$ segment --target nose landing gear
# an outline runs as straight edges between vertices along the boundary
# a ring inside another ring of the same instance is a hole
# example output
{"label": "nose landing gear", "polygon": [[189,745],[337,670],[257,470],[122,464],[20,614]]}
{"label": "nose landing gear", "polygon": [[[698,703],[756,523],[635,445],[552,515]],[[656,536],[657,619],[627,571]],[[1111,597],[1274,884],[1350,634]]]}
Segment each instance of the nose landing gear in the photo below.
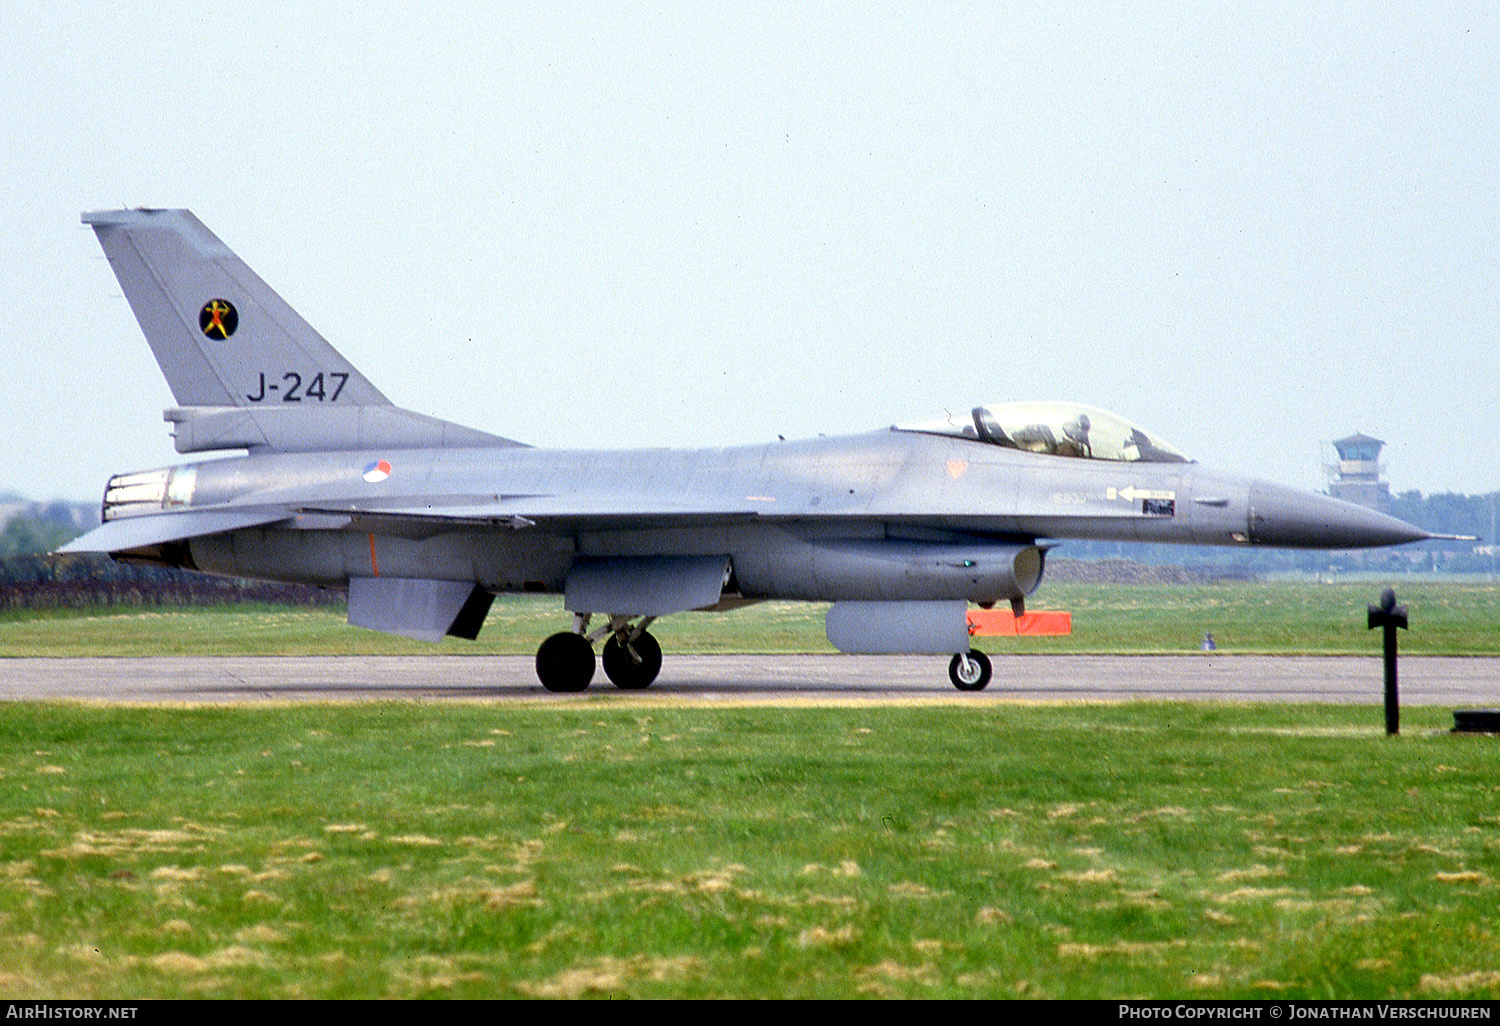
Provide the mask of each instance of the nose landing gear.
{"label": "nose landing gear", "polygon": [[949,677],[954,686],[962,691],[978,691],[984,689],[992,678],[992,667],[989,658],[982,652],[972,649],[967,652],[954,655],[949,665]]}

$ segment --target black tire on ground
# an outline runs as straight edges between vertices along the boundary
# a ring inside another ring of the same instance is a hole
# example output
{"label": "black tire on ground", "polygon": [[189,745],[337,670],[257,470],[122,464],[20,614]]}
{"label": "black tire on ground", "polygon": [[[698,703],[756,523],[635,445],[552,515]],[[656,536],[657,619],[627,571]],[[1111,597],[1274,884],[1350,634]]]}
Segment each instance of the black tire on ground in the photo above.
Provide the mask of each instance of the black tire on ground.
{"label": "black tire on ground", "polygon": [[949,677],[955,687],[962,691],[976,691],[983,690],[991,680],[992,674],[991,662],[985,654],[977,650],[970,650],[967,654],[967,665],[964,654],[955,654],[949,664]]}
{"label": "black tire on ground", "polygon": [[592,645],[582,635],[562,631],[547,638],[538,649],[536,657],[536,673],[544,688],[553,692],[581,692],[587,688],[594,674],[596,661]]}
{"label": "black tire on ground", "polygon": [[658,642],[651,634],[643,631],[629,644],[629,648],[634,650],[635,657],[620,643],[616,635],[610,636],[603,646],[601,657],[605,673],[618,688],[630,690],[647,688],[658,675],[662,664],[662,652]]}

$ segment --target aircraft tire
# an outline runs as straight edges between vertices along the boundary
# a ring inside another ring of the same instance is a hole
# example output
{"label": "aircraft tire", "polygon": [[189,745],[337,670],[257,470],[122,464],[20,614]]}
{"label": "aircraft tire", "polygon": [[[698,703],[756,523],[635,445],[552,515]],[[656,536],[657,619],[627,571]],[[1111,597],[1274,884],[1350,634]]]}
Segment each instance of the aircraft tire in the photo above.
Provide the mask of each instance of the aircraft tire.
{"label": "aircraft tire", "polygon": [[955,687],[962,691],[982,691],[992,679],[992,664],[984,653],[977,650],[971,650],[967,653],[968,665],[965,664],[965,654],[955,654],[949,664],[949,677]]}
{"label": "aircraft tire", "polygon": [[569,693],[585,691],[592,679],[596,664],[593,648],[586,638],[573,632],[560,632],[549,637],[540,645],[536,657],[536,673],[544,688],[550,692]]}
{"label": "aircraft tire", "polygon": [[628,690],[644,689],[652,683],[659,673],[662,663],[662,652],[659,644],[651,634],[643,631],[630,643],[640,660],[638,664],[620,643],[617,636],[609,636],[602,649],[601,659],[606,674],[618,688]]}

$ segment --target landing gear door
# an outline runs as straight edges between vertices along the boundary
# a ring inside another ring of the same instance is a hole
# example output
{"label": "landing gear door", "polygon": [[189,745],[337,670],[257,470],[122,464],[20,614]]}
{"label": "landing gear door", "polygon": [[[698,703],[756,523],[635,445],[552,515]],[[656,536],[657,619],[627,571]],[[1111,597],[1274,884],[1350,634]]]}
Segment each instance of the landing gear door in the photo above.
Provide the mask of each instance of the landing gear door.
{"label": "landing gear door", "polygon": [[728,575],[729,556],[622,556],[618,557],[580,557],[575,559],[566,579],[565,608],[571,612],[632,616],[659,616],[711,606],[718,602]]}

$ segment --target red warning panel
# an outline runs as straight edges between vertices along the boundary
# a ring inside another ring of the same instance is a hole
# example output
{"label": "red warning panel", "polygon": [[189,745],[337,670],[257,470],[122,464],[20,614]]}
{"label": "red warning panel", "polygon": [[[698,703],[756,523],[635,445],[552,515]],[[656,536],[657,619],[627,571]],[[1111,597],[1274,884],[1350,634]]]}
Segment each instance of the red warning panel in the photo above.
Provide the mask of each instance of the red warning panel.
{"label": "red warning panel", "polygon": [[967,614],[970,634],[976,636],[1059,636],[1071,634],[1071,613],[1066,611],[1036,611],[1024,613],[1017,617],[1009,609],[969,610]]}

